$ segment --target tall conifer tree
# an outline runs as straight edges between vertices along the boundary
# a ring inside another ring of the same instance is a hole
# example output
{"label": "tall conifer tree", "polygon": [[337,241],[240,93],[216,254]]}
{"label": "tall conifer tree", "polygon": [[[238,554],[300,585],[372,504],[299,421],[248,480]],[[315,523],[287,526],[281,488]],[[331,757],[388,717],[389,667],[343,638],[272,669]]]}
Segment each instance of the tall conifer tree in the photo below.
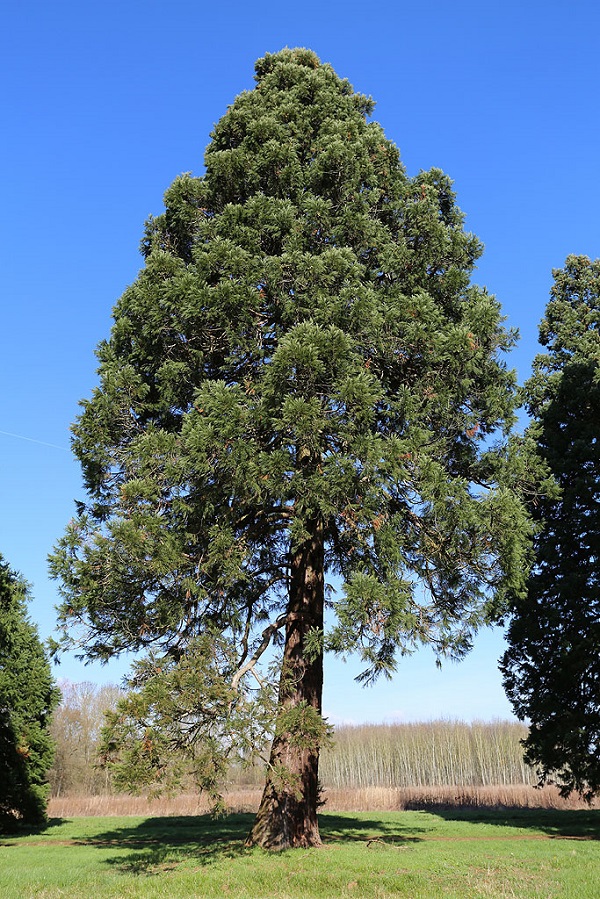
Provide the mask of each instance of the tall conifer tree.
{"label": "tall conifer tree", "polygon": [[535,561],[526,593],[516,602],[508,631],[508,648],[502,663],[507,693],[519,718],[530,720],[530,733],[524,742],[527,761],[539,768],[542,781],[557,781],[564,794],[579,790],[589,798],[600,792],[600,261],[581,256],[569,256],[563,269],[554,271],[555,281],[540,329],[540,342],[546,350],[534,360],[533,375],[526,385],[528,409],[533,419],[529,432],[559,491],[549,490],[531,509],[541,528],[535,540]]}
{"label": "tall conifer tree", "polygon": [[49,729],[51,714],[59,699],[59,692],[54,683],[49,663],[35,627],[26,616],[27,585],[0,557],[0,827],[9,829],[19,824],[36,825],[44,822],[46,817],[47,775],[54,757],[54,748]]}
{"label": "tall conifer tree", "polygon": [[[166,193],[164,214],[149,221],[142,246],[146,267],[116,305],[111,339],[99,346],[100,383],[74,427],[74,449],[82,464],[89,496],[57,548],[52,569],[62,582],[66,641],[81,641],[88,658],[105,658],[125,650],[149,650],[132,677],[134,692],[115,715],[105,748],[125,779],[174,781],[181,773],[181,749],[202,786],[213,789],[230,748],[247,754],[253,741],[273,735],[264,797],[249,841],[270,848],[318,844],[318,756],[327,729],[321,714],[324,651],[357,652],[365,662],[364,680],[394,671],[395,656],[427,642],[439,653],[459,656],[468,649],[473,631],[523,578],[527,522],[517,490],[515,459],[500,439],[513,422],[515,383],[501,356],[512,344],[495,299],[469,281],[482,245],[466,231],[448,178],[438,169],[407,178],[396,147],[369,118],[374,105],[308,50],[285,50],[256,62],[256,88],[240,94],[213,131],[203,177],[180,176]],[[278,664],[274,720],[269,719],[270,678],[264,659]]]}

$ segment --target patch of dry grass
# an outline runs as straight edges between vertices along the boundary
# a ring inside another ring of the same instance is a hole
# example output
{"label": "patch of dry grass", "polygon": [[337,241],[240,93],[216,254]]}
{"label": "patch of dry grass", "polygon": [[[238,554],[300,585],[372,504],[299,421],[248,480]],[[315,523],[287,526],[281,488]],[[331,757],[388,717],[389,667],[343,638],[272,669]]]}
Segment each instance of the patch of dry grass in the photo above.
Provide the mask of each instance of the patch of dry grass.
{"label": "patch of dry grass", "polygon": [[[133,816],[186,816],[206,814],[212,807],[211,799],[203,794],[188,793],[172,797],[151,798],[146,796],[114,795],[87,796],[83,795],[65,796],[51,798],[48,805],[48,816],[60,818],[98,816],[114,817]],[[236,789],[225,793],[227,809],[232,812],[255,812],[258,808],[262,791],[258,789]]]}
{"label": "patch of dry grass", "polygon": [[[436,807],[461,808],[537,808],[560,809],[583,809],[591,807],[578,797],[563,799],[556,787],[547,786],[541,789],[526,785],[471,786],[450,786],[442,785],[427,787],[406,787],[390,788],[372,787],[352,790],[348,789],[327,789],[324,794],[327,804],[326,809],[333,811],[388,811],[431,808]],[[592,807],[600,807],[599,799]]]}
{"label": "patch of dry grass", "polygon": [[[556,787],[535,788],[523,785],[480,787],[404,787],[396,788],[368,787],[356,789],[325,789],[326,811],[388,811],[441,808],[522,808],[583,809],[591,807],[577,797],[562,799]],[[170,798],[163,797],[151,799],[143,796],[66,796],[50,799],[48,812],[51,817],[60,818],[98,816],[182,816],[203,814],[210,810],[210,800],[202,795],[186,794]],[[262,792],[259,788],[229,790],[225,795],[227,809],[232,812],[256,812]],[[600,800],[596,800],[591,808],[600,808]]]}

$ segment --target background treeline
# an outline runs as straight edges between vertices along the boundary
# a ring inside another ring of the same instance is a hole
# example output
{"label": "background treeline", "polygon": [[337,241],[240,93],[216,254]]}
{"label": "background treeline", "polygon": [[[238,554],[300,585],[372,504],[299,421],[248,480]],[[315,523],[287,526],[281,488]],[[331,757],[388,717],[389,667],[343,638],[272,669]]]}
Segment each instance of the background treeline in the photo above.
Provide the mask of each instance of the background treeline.
{"label": "background treeline", "polygon": [[104,724],[105,711],[114,707],[122,694],[119,687],[112,685],[99,686],[89,682],[77,683],[62,681],[60,687],[62,698],[60,704],[54,713],[51,726],[51,733],[56,747],[54,763],[49,773],[51,796],[56,797],[67,795],[99,795],[113,792],[109,771],[98,766],[98,749],[101,729]]}
{"label": "background treeline", "polygon": [[438,720],[429,722],[347,726],[336,729],[334,745],[322,752],[320,775],[325,786],[342,789],[373,787],[405,787],[444,785],[453,786],[532,785],[538,782],[535,773],[523,760],[523,751],[520,741],[528,735],[526,726],[518,722],[502,721],[466,723],[459,721]]}
{"label": "background treeline", "polygon": [[[534,785],[537,781],[534,771],[524,763],[520,740],[527,736],[527,728],[518,722],[502,721],[469,723],[441,720],[432,722],[342,726],[336,729],[333,744],[321,753],[320,775],[324,786],[331,789],[347,789],[444,786],[489,786]],[[50,774],[52,796],[79,795],[96,796],[114,793],[110,773],[98,767],[98,746],[105,710],[113,708],[121,694],[117,686],[99,686],[89,683],[61,683],[62,701],[54,716],[52,731],[56,744],[55,762]],[[264,770],[258,766],[251,768],[233,768],[230,772],[230,786],[258,786],[263,782]]]}

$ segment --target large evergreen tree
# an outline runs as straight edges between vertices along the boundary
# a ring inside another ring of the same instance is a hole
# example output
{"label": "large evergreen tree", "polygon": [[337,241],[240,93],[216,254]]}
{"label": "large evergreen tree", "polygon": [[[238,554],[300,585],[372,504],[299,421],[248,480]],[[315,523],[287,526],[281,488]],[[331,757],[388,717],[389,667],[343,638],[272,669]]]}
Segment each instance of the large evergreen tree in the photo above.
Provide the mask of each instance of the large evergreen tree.
{"label": "large evergreen tree", "polygon": [[[515,459],[500,441],[513,418],[514,378],[501,357],[515,339],[503,328],[497,301],[469,280],[482,245],[466,231],[448,178],[438,169],[407,178],[396,148],[369,117],[374,105],[307,50],[285,50],[257,61],[255,89],[241,94],[213,130],[203,177],[180,176],[166,193],[164,214],[149,221],[142,247],[146,267],[116,305],[111,339],[99,346],[100,384],[73,429],[89,495],[58,547],[51,564],[63,590],[62,618],[68,641],[80,641],[88,658],[105,658],[125,650],[149,650],[132,675],[133,692],[114,717],[105,748],[124,778],[171,783],[181,774],[183,753],[202,787],[213,788],[230,748],[246,754],[253,743],[273,736],[265,791],[250,841],[270,848],[319,844],[317,820],[319,746],[328,730],[321,716],[324,650],[359,653],[367,682],[394,669],[396,657],[423,641],[442,654],[459,656],[468,649],[473,631],[523,578],[527,523],[517,490]],[[277,670],[276,716],[270,721],[272,665]]]}
{"label": "large evergreen tree", "polygon": [[535,540],[535,560],[526,592],[515,604],[507,636],[509,647],[502,662],[507,692],[519,717],[530,721],[530,733],[524,742],[527,761],[539,768],[542,781],[557,781],[564,794],[577,790],[589,798],[600,792],[600,261],[581,256],[569,256],[563,269],[554,271],[555,281],[540,329],[540,342],[546,351],[535,358],[532,376],[526,386],[528,408],[533,420],[528,431],[557,486],[532,506],[532,513],[542,527]]}
{"label": "large evergreen tree", "polygon": [[49,664],[36,629],[27,616],[27,587],[23,580],[13,572],[0,556],[0,827],[9,828],[19,824],[33,825],[43,823],[46,817],[47,773],[52,764],[54,751],[49,729],[51,713],[59,698],[59,692],[54,684]]}

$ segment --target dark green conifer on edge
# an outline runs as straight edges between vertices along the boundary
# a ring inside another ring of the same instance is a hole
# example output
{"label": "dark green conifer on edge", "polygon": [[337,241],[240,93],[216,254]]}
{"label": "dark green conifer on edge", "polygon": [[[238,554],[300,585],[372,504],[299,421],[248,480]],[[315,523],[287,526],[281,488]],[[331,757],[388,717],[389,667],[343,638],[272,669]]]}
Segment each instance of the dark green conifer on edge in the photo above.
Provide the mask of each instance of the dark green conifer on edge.
{"label": "dark green conifer on edge", "polygon": [[538,768],[542,782],[557,782],[564,796],[576,790],[590,799],[600,792],[600,261],[583,256],[569,256],[563,269],[555,271],[551,297],[540,326],[540,342],[545,349],[534,361],[533,374],[526,386],[528,410],[533,420],[528,432],[558,489],[547,491],[532,508],[533,517],[542,527],[535,539],[535,558],[526,593],[516,601],[507,634],[509,647],[502,660],[506,691],[518,716],[530,722],[529,736],[524,741],[527,761]]}
{"label": "dark green conifer on edge", "polygon": [[47,775],[54,757],[54,749],[49,730],[51,714],[58,702],[60,694],[53,681],[51,670],[36,628],[27,617],[27,584],[0,558],[0,830],[9,830],[22,825],[36,825],[45,823],[48,790]]}
{"label": "dark green conifer on edge", "polygon": [[502,360],[515,335],[504,329],[497,300],[469,280],[482,245],[465,230],[449,178],[436,168],[410,179],[378,123],[368,121],[374,105],[308,50],[285,50],[257,61],[255,88],[239,95],[212,132],[204,177],[179,176],[166,193],[164,214],[148,222],[142,248],[146,266],[116,304],[111,338],[98,347],[100,383],[73,428],[89,496],[58,546],[51,567],[62,586],[65,645],[79,644],[87,657],[105,659],[124,650],[146,651],[131,677],[132,691],[111,719],[104,750],[122,781],[167,788],[190,776],[216,796],[228,753],[246,756],[273,737],[264,796],[249,842],[269,848],[318,845],[318,758],[328,728],[321,715],[324,652],[357,653],[364,662],[364,681],[394,672],[396,657],[426,642],[441,656],[465,654],[475,629],[502,608],[506,594],[520,591],[526,566],[528,526],[519,487],[529,477],[523,453],[505,438],[513,421],[515,379]]}

